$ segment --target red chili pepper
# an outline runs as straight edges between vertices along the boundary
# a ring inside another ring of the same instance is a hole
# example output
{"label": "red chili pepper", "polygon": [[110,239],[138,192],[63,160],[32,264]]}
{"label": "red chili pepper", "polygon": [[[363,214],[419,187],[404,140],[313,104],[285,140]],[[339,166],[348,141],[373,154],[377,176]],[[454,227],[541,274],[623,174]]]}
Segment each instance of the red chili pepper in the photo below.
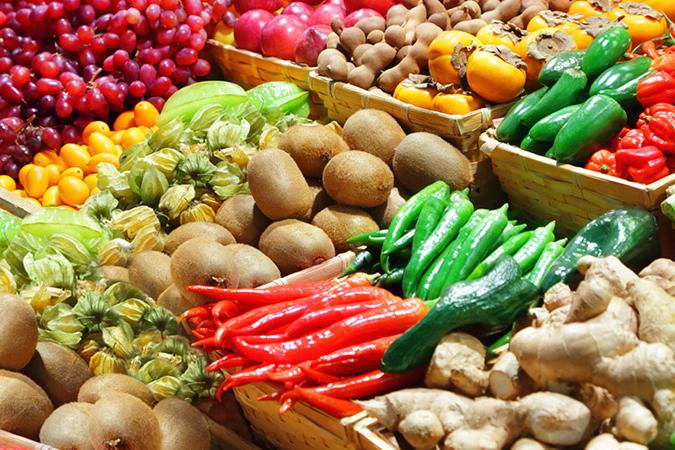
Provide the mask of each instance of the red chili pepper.
{"label": "red chili pepper", "polygon": [[211,286],[197,285],[187,287],[188,291],[218,300],[230,300],[242,302],[246,302],[260,305],[267,304],[272,304],[284,301],[293,300],[323,292],[336,284],[336,281],[320,281],[278,286],[262,289],[228,289]]}
{"label": "red chili pepper", "polygon": [[642,45],[642,49],[645,55],[652,59],[657,59],[660,55],[658,51],[657,52],[656,44],[654,41],[645,41]]}
{"label": "red chili pepper", "polygon": [[213,372],[223,369],[238,367],[248,367],[256,363],[243,357],[235,354],[228,354],[224,356],[213,362],[206,367],[206,371]]}
{"label": "red chili pepper", "polygon": [[421,300],[413,298],[366,312],[339,322],[329,327],[300,338],[280,343],[253,345],[237,338],[233,340],[235,347],[240,354],[250,359],[262,362],[286,364],[296,364],[307,360],[316,358],[339,349],[362,342],[367,339],[378,338],[404,332],[415,324],[428,312],[428,308]]}
{"label": "red chili pepper", "polygon": [[281,383],[292,383],[296,384],[308,378],[299,366],[294,366],[289,369],[269,374],[268,379],[269,381]]}
{"label": "red chili pepper", "polygon": [[245,369],[230,376],[223,381],[216,392],[216,398],[220,401],[224,392],[232,388],[251,383],[266,381],[269,374],[279,369],[280,366],[276,364],[262,364]]}
{"label": "red chili pepper", "polygon": [[241,307],[234,302],[230,300],[222,300],[213,305],[211,310],[211,314],[218,324],[221,324],[233,317],[237,316],[243,312]]}
{"label": "red chili pepper", "polygon": [[657,147],[665,153],[675,154],[675,111],[660,111],[653,114],[641,129],[644,133],[648,143]]}
{"label": "red chili pepper", "polygon": [[285,392],[287,392],[283,389],[281,389],[274,392],[257,397],[257,401],[275,401],[280,399],[281,395]]}
{"label": "red chili pepper", "polygon": [[305,363],[301,363],[299,366],[301,370],[308,379],[313,382],[319,384],[326,384],[338,382],[342,378],[327,374],[312,368],[311,363],[307,362]]}
{"label": "red chili pepper", "polygon": [[[648,108],[645,109],[639,116],[636,126],[639,129],[643,127],[648,124],[654,114],[661,112],[675,112],[675,105],[666,103],[658,103]],[[636,145],[634,146],[629,146],[624,148],[638,148],[643,145]]]}
{"label": "red chili pepper", "polygon": [[205,306],[199,306],[189,309],[184,312],[179,316],[178,320],[181,321],[193,318],[203,318],[201,319],[211,318],[211,312],[209,308]]}
{"label": "red chili pepper", "polygon": [[637,99],[643,106],[648,107],[658,103],[675,103],[675,78],[668,73],[663,71],[658,71],[653,74],[646,77],[638,83],[637,92]]}
{"label": "red chili pepper", "polygon": [[675,74],[675,46],[672,46],[667,49],[665,54],[660,56],[654,60],[650,67],[651,69],[666,72],[672,75]]}
{"label": "red chili pepper", "polygon": [[325,385],[316,387],[312,389],[321,394],[344,399],[357,399],[370,397],[402,388],[418,382],[422,380],[427,370],[427,366],[422,366],[413,370],[399,373],[385,373],[378,369],[368,373]]}
{"label": "red chili pepper", "polygon": [[316,369],[328,374],[343,376],[354,375],[374,370],[379,367],[380,362],[384,354],[391,344],[401,335],[397,334],[395,335],[381,338],[347,347],[326,355],[324,355],[312,362],[311,366]]}
{"label": "red chili pepper", "polygon": [[300,318],[293,322],[287,329],[286,334],[288,338],[293,338],[314,330],[320,329],[339,321],[353,316],[357,314],[384,306],[389,303],[400,301],[401,300],[389,294],[388,298],[371,300],[363,302],[332,305],[322,309],[306,313]]}
{"label": "red chili pepper", "polygon": [[616,169],[616,162],[614,153],[606,149],[602,149],[593,154],[585,166],[585,169],[613,176],[618,177],[619,175]]}
{"label": "red chili pepper", "polygon": [[[295,387],[293,390],[293,397],[287,399],[288,402],[284,401],[279,411],[281,415],[291,409],[296,400],[300,400],[334,417],[339,418],[350,417],[363,411],[362,407],[348,400],[339,399],[320,394],[308,388]],[[280,397],[282,398],[289,393],[286,393]]]}

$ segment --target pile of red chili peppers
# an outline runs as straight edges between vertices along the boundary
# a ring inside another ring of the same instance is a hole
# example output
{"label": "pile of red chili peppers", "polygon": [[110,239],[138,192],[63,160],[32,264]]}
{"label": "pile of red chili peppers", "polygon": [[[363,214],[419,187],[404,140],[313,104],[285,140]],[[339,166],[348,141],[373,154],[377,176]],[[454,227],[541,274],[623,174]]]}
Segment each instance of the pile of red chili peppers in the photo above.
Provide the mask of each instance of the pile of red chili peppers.
{"label": "pile of red chili peppers", "polygon": [[190,286],[189,291],[213,298],[218,302],[189,309],[180,317],[191,326],[193,335],[199,340],[193,344],[207,351],[217,351],[221,357],[210,365],[206,370],[241,369],[224,380],[217,393],[219,400],[225,390],[249,383],[264,381],[279,382],[283,387],[274,394],[266,396],[260,400],[280,400],[280,413],[287,412],[299,399],[338,418],[356,415],[362,408],[349,400],[367,398],[414,384],[423,378],[425,367],[406,373],[385,373],[379,370],[380,360],[389,346],[398,336],[417,323],[428,311],[427,304],[417,299],[401,299],[384,289],[373,286],[367,274],[358,273],[341,280],[311,282],[260,289],[224,289],[207,286]]}
{"label": "pile of red chili peppers", "polygon": [[638,183],[649,184],[664,178],[675,171],[675,46],[669,46],[662,54],[658,51],[654,42],[645,42],[642,51],[654,60],[650,68],[655,71],[640,81],[637,88],[637,100],[645,109],[639,116],[635,128],[625,127],[612,143],[612,148],[600,150],[593,154],[585,167],[590,170],[627,179]]}

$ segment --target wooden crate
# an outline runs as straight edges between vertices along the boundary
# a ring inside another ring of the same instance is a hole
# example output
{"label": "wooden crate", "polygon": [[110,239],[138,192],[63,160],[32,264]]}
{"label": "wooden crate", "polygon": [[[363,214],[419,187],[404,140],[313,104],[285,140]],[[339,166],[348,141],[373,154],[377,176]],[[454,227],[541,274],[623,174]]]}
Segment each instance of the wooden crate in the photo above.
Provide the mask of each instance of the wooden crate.
{"label": "wooden crate", "polygon": [[[575,233],[591,220],[612,209],[631,208],[643,208],[653,213],[661,223],[660,203],[665,199],[665,190],[671,185],[675,184],[675,173],[649,185],[640,184],[566,164],[558,165],[555,160],[526,151],[514,146],[500,142],[494,137],[494,131],[490,130],[480,136],[480,150],[490,157],[494,174],[497,176],[514,209],[518,210],[535,219],[542,220],[557,220],[556,229],[568,234]],[[661,232],[671,234],[672,228],[665,226],[660,226]],[[669,237],[662,235],[662,242]]]}
{"label": "wooden crate", "polygon": [[[286,81],[297,85],[305,90],[309,90],[309,75],[312,68],[300,65],[290,61],[272,57],[265,57],[257,53],[239,49],[233,46],[224,44],[215,40],[211,39],[207,44],[209,54],[219,67],[226,79],[234,82],[247,89],[272,81]],[[322,100],[314,93],[310,93],[311,111],[311,118],[324,118],[326,114]]]}
{"label": "wooden crate", "polygon": [[463,151],[474,155],[478,155],[478,140],[481,132],[490,127],[493,119],[503,117],[508,110],[511,104],[494,105],[477,110],[464,115],[449,115],[411,105],[400,101],[387,94],[376,91],[368,91],[347,83],[335,81],[319,75],[313,70],[309,77],[309,86],[312,91],[317,93],[322,100],[330,118],[343,123],[350,116],[360,109],[371,108],[385,111],[393,116],[409,131],[427,131],[438,135],[448,140]]}

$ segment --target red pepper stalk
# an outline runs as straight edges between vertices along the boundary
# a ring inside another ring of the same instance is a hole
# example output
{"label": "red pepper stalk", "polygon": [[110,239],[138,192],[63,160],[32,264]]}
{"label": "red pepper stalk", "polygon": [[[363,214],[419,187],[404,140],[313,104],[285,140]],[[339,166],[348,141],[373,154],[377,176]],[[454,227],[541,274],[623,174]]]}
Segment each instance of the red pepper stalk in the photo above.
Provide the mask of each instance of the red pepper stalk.
{"label": "red pepper stalk", "polygon": [[675,77],[664,71],[658,71],[653,74],[646,77],[638,83],[637,92],[637,99],[643,106],[648,107],[660,103],[675,103]]}
{"label": "red pepper stalk", "polygon": [[630,180],[640,183],[649,184],[668,175],[669,171],[666,165],[666,160],[662,152],[657,148],[653,146],[648,146],[637,149],[624,149],[616,151],[617,170],[626,172]]}
{"label": "red pepper stalk", "polygon": [[282,364],[296,364],[310,359],[314,359],[344,347],[362,342],[368,339],[383,337],[403,332],[417,323],[428,312],[428,308],[420,299],[410,299],[363,313],[336,323],[326,328],[303,337],[281,343],[261,344],[249,344],[244,339],[234,338],[233,342],[239,354],[255,361]]}

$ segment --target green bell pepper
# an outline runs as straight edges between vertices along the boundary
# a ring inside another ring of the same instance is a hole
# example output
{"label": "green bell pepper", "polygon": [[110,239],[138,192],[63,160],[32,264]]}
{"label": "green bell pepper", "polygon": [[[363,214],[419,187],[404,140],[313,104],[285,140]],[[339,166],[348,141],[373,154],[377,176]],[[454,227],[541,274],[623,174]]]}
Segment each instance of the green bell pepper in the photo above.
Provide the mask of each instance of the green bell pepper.
{"label": "green bell pepper", "polygon": [[530,130],[528,134],[529,138],[535,141],[546,142],[553,142],[558,133],[573,115],[581,108],[582,104],[578,104],[565,107],[539,120]]}
{"label": "green bell pepper", "polygon": [[637,102],[637,86],[642,79],[656,72],[653,70],[649,70],[641,75],[616,88],[612,88],[600,90],[598,94],[606,95],[612,98],[625,107],[629,107],[635,105]]}
{"label": "green bell pepper", "polygon": [[631,37],[627,30],[621,26],[617,26],[611,28],[598,36],[594,40],[587,49],[582,61],[582,69],[586,74],[589,80],[594,79],[610,67],[614,66],[629,48],[632,42]]}
{"label": "green bell pepper", "polygon": [[639,77],[648,71],[652,61],[649,57],[639,57],[638,58],[617,64],[607,69],[598,76],[592,84],[589,90],[591,96],[599,93],[603,90],[611,90],[616,89]]}
{"label": "green bell pepper", "polygon": [[566,70],[574,68],[581,68],[582,62],[585,54],[585,50],[573,50],[560,53],[549,60],[541,69],[538,79],[543,85],[550,86],[554,85]]}
{"label": "green bell pepper", "polygon": [[550,149],[551,145],[551,141],[540,141],[532,139],[528,134],[523,140],[520,144],[520,148],[527,151],[537,154],[543,155]]}
{"label": "green bell pepper", "polygon": [[525,112],[534,107],[546,93],[548,89],[546,86],[520,99],[507,113],[505,117],[497,128],[496,132],[497,138],[501,141],[513,144],[520,142],[527,132],[527,127],[521,124],[520,119]]}
{"label": "green bell pepper", "polygon": [[524,112],[520,117],[520,123],[528,128],[534,125],[543,118],[558,111],[563,108],[580,102],[585,94],[585,90],[587,82],[587,78],[584,72],[579,69],[567,69],[560,78],[533,107]]}

